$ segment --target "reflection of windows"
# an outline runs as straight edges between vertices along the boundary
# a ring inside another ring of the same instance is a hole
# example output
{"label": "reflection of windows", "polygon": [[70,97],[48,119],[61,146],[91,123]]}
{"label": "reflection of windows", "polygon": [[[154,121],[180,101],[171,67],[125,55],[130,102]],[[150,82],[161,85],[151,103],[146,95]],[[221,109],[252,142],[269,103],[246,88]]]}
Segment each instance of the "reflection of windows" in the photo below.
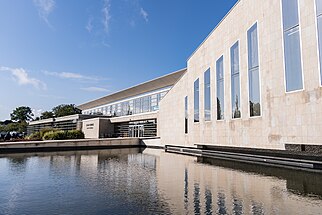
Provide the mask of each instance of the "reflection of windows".
{"label": "reflection of windows", "polygon": [[[109,116],[115,117],[116,116],[125,116],[135,114],[145,113],[159,110],[159,101],[166,95],[167,91],[164,91],[164,92],[152,94],[152,95],[141,96],[141,97],[133,99],[128,99],[125,101],[120,102],[103,106],[104,107],[96,108],[87,111],[87,114],[103,114]],[[85,110],[84,113],[86,113]]]}
{"label": "reflection of windows", "polygon": [[211,106],[210,83],[210,69],[208,69],[204,74],[204,113],[205,121],[210,121],[211,119]]}
{"label": "reflection of windows", "polygon": [[199,79],[197,79],[194,83],[194,122],[199,122]]}
{"label": "reflection of windows", "polygon": [[150,110],[150,96],[146,96],[142,98],[143,102],[143,106],[142,111],[143,113],[151,111]]}
{"label": "reflection of windows", "polygon": [[135,106],[134,105],[135,114],[137,114],[141,113],[141,100],[142,99],[138,98],[134,100],[134,104]]}
{"label": "reflection of windows", "polygon": [[111,106],[109,106],[111,105],[107,106],[107,115],[112,115],[111,110]]}
{"label": "reflection of windows", "polygon": [[261,114],[260,109],[260,94],[259,73],[259,65],[258,44],[258,38],[257,27],[257,23],[251,27],[248,31],[247,33],[248,47],[248,66],[249,88],[249,94],[250,116],[260,116]]}
{"label": "reflection of windows", "polygon": [[224,73],[223,60],[223,56],[222,56],[217,60],[216,64],[216,68],[217,94],[217,120],[223,120],[224,118]]}
{"label": "reflection of windows", "polygon": [[240,104],[240,81],[239,62],[239,42],[237,42],[231,47],[230,51],[231,61],[231,95],[232,101],[231,99],[232,105],[232,118],[239,118],[241,117]]}
{"label": "reflection of windows", "polygon": [[185,101],[185,132],[187,135],[188,131],[188,98],[186,95],[185,99],[184,103]]}
{"label": "reflection of windows", "polygon": [[[316,0],[316,7],[317,21],[318,39],[319,58],[320,64],[320,81],[322,81],[322,2],[321,0]],[[322,82],[320,83],[322,86]]]}
{"label": "reflection of windows", "polygon": [[155,94],[151,96],[151,111],[155,111],[158,110],[158,98],[157,94]]}
{"label": "reflection of windows", "polygon": [[112,109],[111,112],[112,116],[116,116],[116,105],[112,105]]}
{"label": "reflection of windows", "polygon": [[300,40],[299,25],[298,0],[282,0],[283,25],[284,43],[284,52],[285,68],[286,90],[288,92],[303,89],[302,72],[301,55]]}

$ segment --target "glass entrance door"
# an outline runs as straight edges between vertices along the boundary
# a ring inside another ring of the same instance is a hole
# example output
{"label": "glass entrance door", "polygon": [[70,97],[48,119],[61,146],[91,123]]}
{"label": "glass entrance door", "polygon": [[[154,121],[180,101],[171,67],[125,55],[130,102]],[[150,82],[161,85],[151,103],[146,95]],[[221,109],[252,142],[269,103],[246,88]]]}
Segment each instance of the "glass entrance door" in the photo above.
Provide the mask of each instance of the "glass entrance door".
{"label": "glass entrance door", "polygon": [[129,128],[129,137],[144,137],[144,126],[142,125],[130,125]]}

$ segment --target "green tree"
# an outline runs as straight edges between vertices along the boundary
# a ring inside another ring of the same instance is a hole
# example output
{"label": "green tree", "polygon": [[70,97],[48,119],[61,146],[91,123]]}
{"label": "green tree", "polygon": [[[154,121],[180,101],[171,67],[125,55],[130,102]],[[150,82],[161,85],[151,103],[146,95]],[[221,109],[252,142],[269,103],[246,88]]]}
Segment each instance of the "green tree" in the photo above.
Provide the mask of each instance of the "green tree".
{"label": "green tree", "polygon": [[21,122],[19,122],[11,123],[4,127],[4,131],[9,132],[14,131],[22,133],[22,132],[26,132],[27,130],[27,122],[23,121]]}
{"label": "green tree", "polygon": [[222,114],[220,101],[218,97],[217,98],[217,120],[219,120],[223,119]]}
{"label": "green tree", "polygon": [[20,122],[24,122],[29,121],[33,119],[33,115],[32,111],[30,107],[22,106],[21,107],[17,107],[10,115],[11,116],[11,120]]}
{"label": "green tree", "polygon": [[71,104],[67,105],[68,104],[64,104],[57,106],[52,109],[52,113],[53,112],[55,117],[60,117],[70,115],[77,114],[81,114],[82,111],[75,106],[75,104]]}
{"label": "green tree", "polygon": [[42,113],[41,114],[40,119],[46,119],[53,118],[54,117],[54,113],[51,111],[46,111]]}

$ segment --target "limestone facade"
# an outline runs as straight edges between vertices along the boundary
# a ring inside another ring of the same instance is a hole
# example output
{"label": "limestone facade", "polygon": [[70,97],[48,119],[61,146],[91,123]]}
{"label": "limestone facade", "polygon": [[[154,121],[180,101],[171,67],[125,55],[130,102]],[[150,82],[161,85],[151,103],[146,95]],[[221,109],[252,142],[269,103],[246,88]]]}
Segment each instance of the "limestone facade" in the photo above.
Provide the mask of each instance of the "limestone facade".
{"label": "limestone facade", "polygon": [[[316,10],[314,0],[298,0],[299,8],[299,26],[301,46],[303,82],[303,89],[291,92],[286,92],[285,82],[283,25],[281,0],[239,0],[226,16],[195,51],[187,62],[187,71],[160,102],[160,109],[158,115],[158,134],[163,145],[181,145],[194,147],[194,144],[206,144],[277,149],[285,149],[284,143],[317,144],[322,144],[322,93],[319,63]],[[250,117],[248,68],[247,31],[257,22],[257,29],[259,52],[259,64],[261,116],[255,117]],[[232,120],[231,81],[231,68],[230,49],[238,41],[239,43],[240,95],[241,118]],[[224,120],[217,120],[216,71],[216,62],[222,55],[224,60]],[[211,79],[210,85],[211,93],[211,121],[204,121],[204,72],[210,68]],[[194,83],[199,77],[200,122],[194,122]],[[188,96],[188,133],[185,134],[185,96]]]}

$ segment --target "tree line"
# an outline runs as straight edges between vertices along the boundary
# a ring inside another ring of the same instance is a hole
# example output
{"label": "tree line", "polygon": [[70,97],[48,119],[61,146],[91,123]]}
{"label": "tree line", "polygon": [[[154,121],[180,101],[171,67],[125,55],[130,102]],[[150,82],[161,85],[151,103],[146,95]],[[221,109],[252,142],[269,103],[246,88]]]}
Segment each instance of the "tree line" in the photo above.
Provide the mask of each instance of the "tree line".
{"label": "tree line", "polygon": [[49,111],[45,111],[38,117],[34,117],[34,115],[31,108],[27,106],[22,106],[18,107],[14,110],[12,112],[10,115],[10,120],[0,121],[0,132],[8,132],[15,131],[21,133],[26,132],[27,128],[28,122],[33,121],[35,121],[43,119],[47,119],[57,117],[61,117],[76,114],[81,114],[81,110],[77,108],[75,104],[62,104],[53,108]]}

